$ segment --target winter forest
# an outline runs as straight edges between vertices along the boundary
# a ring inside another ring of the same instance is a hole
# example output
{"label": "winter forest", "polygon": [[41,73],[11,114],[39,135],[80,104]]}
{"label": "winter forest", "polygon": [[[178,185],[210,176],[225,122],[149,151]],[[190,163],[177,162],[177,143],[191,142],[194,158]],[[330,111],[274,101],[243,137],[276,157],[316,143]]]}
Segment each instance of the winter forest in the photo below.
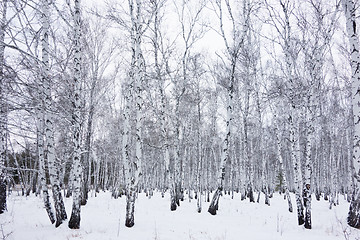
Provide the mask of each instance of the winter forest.
{"label": "winter forest", "polygon": [[[359,1],[355,0],[33,0],[0,0],[0,239],[58,239],[105,239],[239,239],[263,229],[267,239],[347,239],[360,239],[360,86]],[[108,225],[97,232],[102,221]],[[215,228],[222,229],[217,236],[214,232]]]}

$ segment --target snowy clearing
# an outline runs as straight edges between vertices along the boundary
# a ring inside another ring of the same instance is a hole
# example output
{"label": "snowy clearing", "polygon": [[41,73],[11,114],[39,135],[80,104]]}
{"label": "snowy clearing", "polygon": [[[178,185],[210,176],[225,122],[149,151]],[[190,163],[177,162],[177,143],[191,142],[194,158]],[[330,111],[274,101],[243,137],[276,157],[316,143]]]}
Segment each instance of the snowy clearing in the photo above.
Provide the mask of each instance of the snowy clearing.
{"label": "snowy clearing", "polygon": [[[125,214],[125,197],[117,199],[111,198],[111,192],[101,193],[96,197],[90,197],[87,205],[82,208],[81,230],[72,230],[68,228],[66,222],[56,229],[49,221],[41,198],[33,196],[25,198],[13,193],[8,202],[8,212],[0,216],[2,238],[8,234],[7,240],[25,240],[33,239],[39,240],[46,239],[57,240],[70,239],[105,240],[109,239],[170,240],[180,239],[199,240],[265,239],[269,240],[286,239],[296,240],[304,239],[311,240],[360,239],[360,231],[349,227],[346,222],[349,204],[340,196],[340,204],[329,211],[329,203],[323,200],[319,201],[313,200],[312,215],[313,229],[308,230],[301,226],[297,226],[297,220],[296,213],[288,213],[287,208],[287,202],[283,200],[283,196],[276,193],[271,200],[271,207],[264,204],[250,203],[246,200],[240,201],[240,196],[236,195],[233,201],[228,194],[220,199],[219,210],[217,216],[211,216],[207,211],[208,203],[203,203],[203,210],[200,214],[196,212],[196,201],[185,200],[177,211],[173,212],[169,211],[169,195],[164,198],[157,192],[150,200],[142,193],[136,201],[135,214],[135,226],[129,229],[124,226]],[[69,219],[72,199],[64,199]]]}

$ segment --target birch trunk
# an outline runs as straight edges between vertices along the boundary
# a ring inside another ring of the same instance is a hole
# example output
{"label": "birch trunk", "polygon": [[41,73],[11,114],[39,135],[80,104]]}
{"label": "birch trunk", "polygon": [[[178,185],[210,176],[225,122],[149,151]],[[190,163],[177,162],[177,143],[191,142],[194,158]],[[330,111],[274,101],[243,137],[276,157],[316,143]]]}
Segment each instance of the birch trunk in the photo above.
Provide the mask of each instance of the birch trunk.
{"label": "birch trunk", "polygon": [[[133,0],[129,0],[129,4],[132,26],[131,32],[132,42],[132,60],[130,72],[130,83],[126,92],[126,98],[125,100],[126,108],[124,112],[124,135],[123,142],[124,146],[123,155],[125,164],[126,180],[126,195],[126,215],[125,226],[130,227],[134,226],[134,219],[135,201],[141,175],[142,175],[141,167],[142,159],[142,134],[141,130],[142,124],[142,110],[143,106],[142,93],[142,82],[144,78],[144,59],[141,50],[141,8],[142,8],[140,0],[136,0],[136,8]],[[135,113],[136,117],[135,122],[135,157],[131,162],[129,145],[130,127],[130,116],[131,114],[130,109],[131,97],[134,92],[135,96]]]}
{"label": "birch trunk", "polygon": [[79,229],[80,227],[81,194],[81,187],[82,173],[80,141],[81,131],[80,121],[81,107],[80,99],[81,91],[80,93],[81,83],[81,43],[80,39],[81,35],[81,21],[80,4],[80,0],[75,0],[74,15],[74,79],[74,94],[72,99],[73,111],[72,122],[73,120],[73,132],[74,130],[73,141],[74,148],[73,157],[73,198],[72,211],[70,219],[68,224],[69,228],[74,229]]}
{"label": "birch trunk", "polygon": [[[201,195],[202,197],[201,181],[201,177],[202,155],[202,150],[201,152],[202,145],[200,129],[201,127],[201,117],[200,98],[200,92],[198,88],[198,97],[199,97],[197,105],[198,118],[197,135],[197,171],[196,175],[197,177],[196,181],[197,201],[197,212],[200,213],[201,213],[202,209],[202,202]],[[190,192],[190,188],[189,186],[189,190]]]}
{"label": "birch trunk", "polygon": [[49,63],[49,26],[50,28],[49,12],[50,0],[43,0],[42,13],[42,29],[43,33],[42,44],[42,55],[43,71],[42,69],[44,88],[44,95],[45,99],[44,103],[45,107],[45,131],[47,151],[47,155],[49,170],[50,181],[51,181],[56,214],[56,227],[60,226],[67,217],[59,183],[59,178],[57,174],[57,166],[55,156],[54,141],[53,112],[51,90],[50,70]]}
{"label": "birch trunk", "polygon": [[[165,167],[165,174],[164,183],[165,189],[168,188],[170,192],[170,210],[173,211],[177,208],[175,196],[175,184],[174,180],[173,175],[170,171],[170,149],[168,137],[168,128],[166,114],[166,106],[165,85],[165,81],[162,76],[161,69],[159,62],[159,58],[158,56],[160,51],[159,46],[160,36],[160,29],[159,31],[160,21],[159,11],[160,9],[159,2],[155,0],[154,5],[155,3],[154,28],[154,38],[153,45],[154,49],[155,65],[156,75],[159,82],[159,90],[161,101],[160,107],[161,125],[161,130],[164,140],[163,146]],[[167,180],[167,185],[165,184]]]}
{"label": "birch trunk", "polygon": [[89,113],[87,123],[86,135],[85,144],[85,152],[83,162],[83,172],[84,172],[83,176],[81,200],[81,205],[86,205],[88,199],[89,185],[91,171],[90,170],[91,163],[90,162],[91,143],[92,137],[92,128],[94,115],[95,111],[94,98],[94,94],[96,90],[96,84],[98,76],[98,62],[95,62],[95,67],[94,74],[91,85],[90,94]]}
{"label": "birch trunk", "polygon": [[291,159],[293,164],[294,174],[294,179],[295,195],[296,199],[297,209],[298,224],[300,225],[304,224],[303,204],[302,203],[300,187],[301,177],[300,173],[301,167],[299,159],[299,156],[297,155],[298,141],[300,140],[296,140],[295,133],[296,135],[295,127],[293,119],[293,114],[295,111],[295,106],[292,107],[292,111],[293,113],[289,116],[290,132],[290,141],[291,155]]}
{"label": "birch trunk", "polygon": [[293,165],[294,173],[295,196],[296,198],[297,210],[298,224],[300,225],[304,224],[303,204],[302,203],[300,187],[301,177],[301,169],[300,160],[298,154],[299,140],[295,138],[296,130],[294,119],[297,109],[295,102],[296,95],[295,88],[295,74],[293,70],[294,66],[294,56],[292,55],[291,38],[290,15],[289,17],[290,12],[288,4],[290,3],[288,2],[285,4],[280,1],[283,13],[284,13],[284,44],[283,49],[285,57],[286,73],[291,89],[290,90],[291,93],[289,101],[290,108],[288,122],[289,120],[290,142],[291,160]]}
{"label": "birch trunk", "polygon": [[312,154],[311,155],[312,149],[312,141],[314,129],[313,128],[313,120],[311,108],[312,108],[311,105],[313,101],[313,88],[311,88],[310,91],[310,95],[309,95],[307,100],[306,115],[307,130],[306,135],[306,140],[305,163],[305,169],[304,171],[305,179],[303,187],[303,201],[305,208],[305,216],[304,220],[305,222],[304,226],[307,230],[312,228],[311,219],[311,199],[312,189],[311,185],[312,169],[312,162],[311,158]]}
{"label": "birch trunk", "polygon": [[[175,131],[175,146],[174,163],[174,167],[175,197],[175,201],[178,207],[179,205],[180,207],[181,184],[181,172],[180,153],[181,133],[180,112],[179,113],[180,103],[180,98],[182,94],[181,95],[177,97],[175,109],[176,122]],[[181,91],[185,92],[185,88]]]}
{"label": "birch trunk", "polygon": [[249,199],[250,202],[255,202],[254,198],[253,187],[254,170],[253,169],[252,159],[250,155],[250,144],[248,140],[248,121],[250,96],[250,91],[248,86],[246,86],[245,95],[245,102],[243,118],[244,139],[244,151],[245,161],[248,167],[249,175],[247,181],[247,195]]}
{"label": "birch trunk", "polygon": [[45,159],[44,156],[44,123],[43,100],[43,87],[42,83],[40,83],[39,90],[39,101],[37,113],[38,117],[37,122],[37,143],[38,153],[39,169],[39,173],[41,188],[42,189],[44,205],[50,220],[52,224],[55,222],[55,216],[51,205],[50,198],[46,181]]}
{"label": "birch trunk", "polygon": [[289,189],[287,181],[286,172],[284,168],[283,159],[281,153],[281,140],[279,134],[279,130],[277,126],[275,130],[276,132],[277,151],[277,156],[279,161],[280,169],[283,179],[283,184],[285,192],[285,196],[286,196],[288,202],[288,206],[289,212],[293,212],[293,209],[291,200],[289,192]]}
{"label": "birch trunk", "polygon": [[[233,106],[234,84],[234,74],[233,75],[232,73],[230,81],[230,85],[227,90],[228,96],[227,112],[226,119],[226,133],[225,138],[223,142],[223,144],[221,156],[220,169],[217,182],[217,188],[213,196],[212,200],[208,209],[208,212],[212,215],[216,215],[216,211],[218,210],[218,202],[223,190],[225,177],[225,168],[229,158],[230,137],[231,133],[232,116]],[[233,68],[232,66],[233,74],[235,70],[235,64],[233,61]]]}
{"label": "birch trunk", "polygon": [[360,175],[359,171],[360,167],[360,102],[360,52],[359,54],[360,47],[357,33],[356,16],[356,8],[355,4],[353,0],[343,0],[343,7],[345,12],[346,20],[346,28],[349,40],[350,50],[351,69],[352,73],[351,75],[352,85],[352,107],[354,120],[353,143],[353,152],[354,176],[355,180],[354,185],[354,195],[351,202],[347,221],[350,226],[356,228],[360,229]]}
{"label": "birch trunk", "polygon": [[269,194],[268,186],[266,180],[266,160],[263,151],[263,136],[262,121],[261,108],[259,94],[259,87],[256,78],[255,82],[256,86],[255,98],[256,96],[256,105],[257,113],[259,141],[259,154],[261,161],[262,166],[261,167],[261,190],[260,192],[259,190],[259,194],[257,202],[259,202],[260,194],[261,191],[265,192],[264,193],[265,197],[265,202],[269,207],[270,205]]}
{"label": "birch trunk", "polygon": [[6,196],[6,174],[5,170],[6,154],[6,125],[7,120],[6,103],[4,89],[5,82],[4,69],[5,60],[4,53],[5,49],[4,42],[5,38],[6,18],[7,4],[7,0],[3,0],[0,4],[1,11],[0,28],[0,214],[4,213],[7,209]]}

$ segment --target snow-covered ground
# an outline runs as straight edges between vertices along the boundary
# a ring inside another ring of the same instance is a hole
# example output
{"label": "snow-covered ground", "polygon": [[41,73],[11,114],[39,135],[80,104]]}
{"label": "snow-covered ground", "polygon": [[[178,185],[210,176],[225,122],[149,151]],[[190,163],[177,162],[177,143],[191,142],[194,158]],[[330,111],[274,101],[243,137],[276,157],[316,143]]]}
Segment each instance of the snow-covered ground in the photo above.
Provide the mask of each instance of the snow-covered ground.
{"label": "snow-covered ground", "polygon": [[[113,199],[110,193],[101,193],[96,197],[90,197],[87,205],[81,209],[81,230],[69,230],[66,223],[57,228],[50,224],[41,198],[32,196],[26,198],[19,196],[15,193],[8,199],[8,212],[0,216],[0,239],[17,240],[55,240],[75,239],[98,240],[118,239],[129,240],[234,240],[242,239],[255,240],[277,240],[281,239],[298,240],[311,240],[360,239],[360,231],[346,226],[346,218],[349,205],[340,195],[340,204],[329,211],[329,203],[322,200],[318,203],[313,197],[312,214],[313,229],[309,230],[297,225],[296,213],[288,213],[287,204],[282,195],[275,194],[271,201],[271,206],[263,205],[263,197],[260,204],[239,200],[239,196],[235,195],[234,201],[227,195],[220,199],[219,210],[217,216],[211,216],[207,211],[208,203],[203,203],[203,211],[199,214],[196,210],[196,200],[181,202],[180,208],[174,212],[169,211],[169,195],[162,199],[159,192],[149,200],[144,194],[140,194],[136,204],[135,226],[129,229],[124,226],[125,212],[125,198]],[[64,199],[69,219],[71,208],[71,199]]]}

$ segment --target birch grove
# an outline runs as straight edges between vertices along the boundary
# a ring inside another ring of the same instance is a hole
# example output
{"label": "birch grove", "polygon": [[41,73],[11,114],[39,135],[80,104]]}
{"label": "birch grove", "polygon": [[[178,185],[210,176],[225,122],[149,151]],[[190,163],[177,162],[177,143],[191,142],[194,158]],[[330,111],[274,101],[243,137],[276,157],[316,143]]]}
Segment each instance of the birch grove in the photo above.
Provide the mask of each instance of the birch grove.
{"label": "birch grove", "polygon": [[194,212],[215,215],[222,210],[220,199],[226,194],[231,194],[231,201],[247,201],[273,208],[273,194],[284,194],[283,206],[293,217],[293,222],[308,230],[313,228],[312,210],[316,208],[314,201],[328,201],[330,209],[336,207],[342,194],[350,203],[348,225],[359,228],[359,108],[359,43],[357,29],[358,4],[352,0],[306,0],[301,2],[294,0],[152,0],[115,0],[91,4],[84,1],[16,0],[1,2],[0,49],[0,213],[7,212],[6,197],[14,189],[21,189],[24,195],[39,194],[50,221],[57,227],[68,220],[63,197],[70,198],[72,205],[68,228],[80,229],[81,209],[91,207],[90,201],[101,191],[110,192],[113,199],[126,198],[125,215],[119,217],[129,229],[135,225],[136,212],[135,207],[138,195],[144,193],[150,199],[158,190],[168,203],[168,211],[177,211],[182,201],[196,201]]}

